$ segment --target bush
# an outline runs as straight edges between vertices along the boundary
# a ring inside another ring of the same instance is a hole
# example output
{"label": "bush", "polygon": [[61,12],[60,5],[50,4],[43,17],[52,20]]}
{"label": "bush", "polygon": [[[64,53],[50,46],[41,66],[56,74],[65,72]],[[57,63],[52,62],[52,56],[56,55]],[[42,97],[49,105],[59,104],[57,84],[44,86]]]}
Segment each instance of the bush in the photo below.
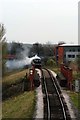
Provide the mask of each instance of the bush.
{"label": "bush", "polygon": [[49,59],[48,59],[46,64],[48,65],[46,66],[56,66],[56,62],[51,58]]}

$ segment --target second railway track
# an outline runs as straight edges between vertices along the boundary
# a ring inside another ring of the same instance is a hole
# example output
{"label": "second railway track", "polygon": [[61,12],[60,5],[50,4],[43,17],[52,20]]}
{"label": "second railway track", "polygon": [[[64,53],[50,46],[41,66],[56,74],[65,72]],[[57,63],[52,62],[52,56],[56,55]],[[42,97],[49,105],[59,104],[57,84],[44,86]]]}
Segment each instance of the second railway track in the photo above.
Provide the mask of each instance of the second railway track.
{"label": "second railway track", "polygon": [[44,96],[43,101],[44,99],[44,120],[71,120],[68,109],[63,97],[62,97],[60,89],[57,83],[52,74],[49,70],[45,69],[43,69],[41,70],[42,74],[42,91]]}

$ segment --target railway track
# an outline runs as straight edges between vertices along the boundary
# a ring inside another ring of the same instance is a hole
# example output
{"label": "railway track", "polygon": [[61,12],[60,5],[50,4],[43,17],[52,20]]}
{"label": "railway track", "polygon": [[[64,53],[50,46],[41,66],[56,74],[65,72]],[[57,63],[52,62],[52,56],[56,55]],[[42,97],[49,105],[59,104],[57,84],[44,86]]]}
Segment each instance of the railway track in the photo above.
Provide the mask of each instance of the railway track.
{"label": "railway track", "polygon": [[42,75],[42,90],[44,97],[43,96],[44,106],[44,120],[71,120],[69,112],[67,106],[61,93],[60,87],[59,86],[57,82],[54,78],[51,72],[50,71],[46,69],[42,69],[41,71]]}

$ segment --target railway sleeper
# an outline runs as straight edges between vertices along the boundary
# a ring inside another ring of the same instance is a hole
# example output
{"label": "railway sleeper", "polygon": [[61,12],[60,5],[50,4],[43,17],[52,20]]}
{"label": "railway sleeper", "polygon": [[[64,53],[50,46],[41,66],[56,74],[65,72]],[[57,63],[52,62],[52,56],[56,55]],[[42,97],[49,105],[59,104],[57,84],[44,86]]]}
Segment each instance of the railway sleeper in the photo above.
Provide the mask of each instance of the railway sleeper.
{"label": "railway sleeper", "polygon": [[55,103],[50,103],[50,106],[55,107],[61,106],[60,105],[60,103],[57,103],[53,102]]}
{"label": "railway sleeper", "polygon": [[55,92],[56,91],[50,88],[46,89],[48,90],[48,94],[54,94]]}
{"label": "railway sleeper", "polygon": [[48,116],[47,114],[44,114],[44,120],[47,120]]}
{"label": "railway sleeper", "polygon": [[60,103],[59,99],[53,97],[49,97],[50,102],[54,104],[54,103],[58,103],[59,104]]}
{"label": "railway sleeper", "polygon": [[44,115],[47,114],[48,116],[48,111],[47,107],[48,106],[44,107]]}
{"label": "railway sleeper", "polygon": [[52,119],[57,120],[64,120],[64,119],[63,115],[59,114],[51,114],[51,120],[54,120]]}
{"label": "railway sleeper", "polygon": [[57,106],[53,107],[55,106],[50,106],[51,112],[52,110],[55,111],[62,111],[62,110],[61,106]]}

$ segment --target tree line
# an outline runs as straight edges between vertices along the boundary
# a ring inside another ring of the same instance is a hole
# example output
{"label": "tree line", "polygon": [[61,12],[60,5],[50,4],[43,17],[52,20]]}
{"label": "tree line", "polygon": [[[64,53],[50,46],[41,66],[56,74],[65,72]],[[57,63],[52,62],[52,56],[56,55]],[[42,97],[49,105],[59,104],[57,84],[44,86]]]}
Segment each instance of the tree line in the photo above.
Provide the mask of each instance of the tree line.
{"label": "tree line", "polygon": [[54,45],[52,44],[44,44],[36,43],[32,45],[32,47],[29,52],[29,57],[31,57],[35,55],[36,54],[41,57],[50,57],[54,55]]}
{"label": "tree line", "polygon": [[[8,56],[10,53],[10,55],[14,55],[16,57],[14,58],[20,60],[24,58],[24,52],[25,50],[23,46],[23,43],[14,42],[14,41],[9,45],[11,46],[8,46],[9,42],[8,44],[6,38],[5,34],[6,32],[4,24],[0,24],[0,68],[2,63],[2,73],[4,76],[5,68],[5,64],[7,60],[6,58],[5,60],[5,56]],[[45,43],[47,44],[43,44],[36,42],[38,43],[34,43],[32,46],[31,48],[30,46],[28,53],[28,57],[32,57],[37,54],[37,55],[43,59],[44,57],[44,62],[46,63],[48,59],[48,58],[52,57],[50,58],[54,59],[54,52],[55,44]],[[78,66],[80,70],[80,56],[77,60]],[[59,42],[58,45],[65,43],[62,41],[63,42]],[[1,60],[2,57],[2,62]],[[52,64],[52,61],[51,62]],[[49,65],[49,62],[48,63]]]}

